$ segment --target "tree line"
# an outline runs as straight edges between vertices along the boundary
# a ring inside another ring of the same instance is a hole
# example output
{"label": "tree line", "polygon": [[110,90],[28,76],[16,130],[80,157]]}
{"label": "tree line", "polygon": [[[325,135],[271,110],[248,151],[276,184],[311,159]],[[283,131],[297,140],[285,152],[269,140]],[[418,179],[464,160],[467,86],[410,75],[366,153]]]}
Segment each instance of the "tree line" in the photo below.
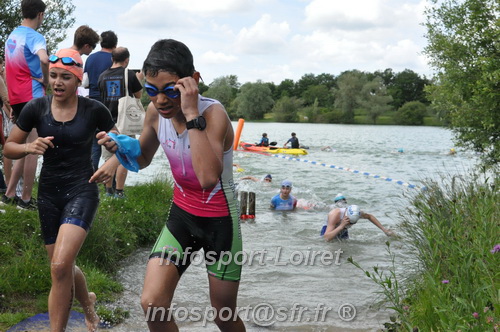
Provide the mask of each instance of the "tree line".
{"label": "tree line", "polygon": [[389,68],[382,71],[364,72],[357,70],[346,71],[337,76],[325,72],[319,75],[305,74],[296,82],[290,79],[285,79],[279,84],[264,82],[260,80],[254,83],[248,82],[241,86],[236,75],[230,75],[217,78],[207,86],[200,82],[200,91],[204,96],[217,99],[225,105],[231,119],[244,118],[250,120],[262,120],[265,116],[270,114],[273,121],[282,122],[343,123],[355,123],[355,114],[362,114],[369,123],[376,124],[380,116],[388,113],[393,119],[393,123],[408,125],[423,125],[424,117],[428,115],[430,102],[426,97],[425,88],[433,83],[408,68],[398,73]]}
{"label": "tree line", "polygon": [[[240,84],[236,75],[219,77],[208,85],[200,83],[200,91],[203,95],[220,100],[226,107],[232,119],[243,118],[257,120],[272,116],[273,121],[288,122],[301,121],[335,123],[353,123],[361,116],[375,124],[384,116],[393,118],[395,124],[422,125],[426,115],[435,116],[440,122],[453,130],[457,145],[482,154],[487,165],[498,164],[500,157],[500,27],[499,22],[500,2],[496,0],[428,0],[429,4],[424,13],[428,45],[424,51],[436,73],[430,80],[408,69],[396,74],[392,69],[371,73],[354,70],[346,71],[337,76],[324,73],[319,75],[305,74],[296,82],[288,78],[279,84],[261,82]],[[67,29],[74,25],[73,14],[75,8],[71,0],[47,0],[47,13],[43,24],[39,31],[46,37],[49,50],[56,50],[59,43],[65,39]],[[3,47],[8,34],[21,22],[20,0],[1,0],[0,5],[0,43]],[[5,49],[0,47],[0,57]]]}

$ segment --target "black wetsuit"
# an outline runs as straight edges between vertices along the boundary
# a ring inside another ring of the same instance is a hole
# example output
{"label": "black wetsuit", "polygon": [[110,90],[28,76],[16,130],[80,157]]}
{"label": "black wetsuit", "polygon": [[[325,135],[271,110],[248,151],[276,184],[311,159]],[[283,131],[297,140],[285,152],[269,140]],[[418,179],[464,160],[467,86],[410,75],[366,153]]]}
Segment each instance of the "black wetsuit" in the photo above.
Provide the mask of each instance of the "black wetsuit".
{"label": "black wetsuit", "polygon": [[88,231],[96,213],[99,201],[99,197],[97,184],[88,182],[94,171],[91,161],[91,149],[96,130],[108,131],[114,127],[110,112],[103,104],[94,100],[78,96],[78,106],[76,114],[72,120],[65,122],[56,121],[52,116],[51,107],[52,96],[46,96],[41,98],[34,99],[25,106],[16,124],[22,131],[29,132],[36,127],[39,137],[55,136],[52,141],[54,148],[48,148],[44,154],[38,189],[38,207],[43,236],[46,244],[51,244],[55,242],[60,225],[66,223],[78,225]]}
{"label": "black wetsuit", "polygon": [[292,136],[287,142],[288,143],[290,142],[291,144],[291,148],[297,149],[301,146],[299,146],[299,141],[297,137],[296,136]]}

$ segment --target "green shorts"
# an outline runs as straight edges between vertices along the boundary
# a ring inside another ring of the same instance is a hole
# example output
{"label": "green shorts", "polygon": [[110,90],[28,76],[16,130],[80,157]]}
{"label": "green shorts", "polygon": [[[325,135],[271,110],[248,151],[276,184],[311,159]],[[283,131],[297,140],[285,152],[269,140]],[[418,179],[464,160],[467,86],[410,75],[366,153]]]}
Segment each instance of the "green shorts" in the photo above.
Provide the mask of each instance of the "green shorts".
{"label": "green shorts", "polygon": [[[170,262],[176,265],[180,276],[192,264],[205,263],[208,274],[222,280],[239,281],[241,274],[241,264],[237,257],[242,254],[242,241],[238,216],[210,217],[199,217],[188,213],[172,203],[168,219],[152,250],[149,258],[161,258],[161,262]],[[197,253],[200,249],[204,250],[204,255]]]}

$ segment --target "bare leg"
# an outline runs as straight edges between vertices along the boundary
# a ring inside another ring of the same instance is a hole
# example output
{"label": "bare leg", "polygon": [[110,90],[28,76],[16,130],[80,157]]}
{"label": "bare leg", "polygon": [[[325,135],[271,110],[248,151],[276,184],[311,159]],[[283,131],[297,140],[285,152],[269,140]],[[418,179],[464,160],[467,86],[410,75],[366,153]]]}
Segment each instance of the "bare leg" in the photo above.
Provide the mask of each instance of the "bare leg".
{"label": "bare leg", "polygon": [[75,282],[75,263],[76,257],[86,237],[86,231],[81,227],[69,224],[63,224],[60,228],[55,244],[46,246],[51,262],[51,272],[52,286],[50,291],[48,303],[51,332],[61,332],[65,331],[74,296]]}
{"label": "bare leg", "polygon": [[11,175],[9,180],[7,184],[7,189],[5,195],[8,197],[14,197],[16,194],[16,190],[17,184],[23,172],[24,166],[25,158],[21,158],[23,159],[16,160],[12,169]]}
{"label": "bare leg", "polygon": [[170,331],[177,332],[178,328],[169,310],[177,284],[180,278],[177,269],[174,264],[159,258],[152,258],[148,262],[141,301],[142,307],[146,316],[146,321],[151,332],[163,332]]}
{"label": "bare leg", "polygon": [[[30,155],[16,161],[12,170],[9,181],[7,185],[7,190],[5,194],[8,197],[14,197],[16,194],[16,187],[19,180],[23,175],[23,181],[24,185],[22,197],[21,198],[25,200],[30,200],[36,171],[38,156],[36,155]],[[29,135],[26,141],[28,143],[33,141],[37,138],[37,134],[35,128]]]}
{"label": "bare leg", "polygon": [[85,319],[88,331],[91,332],[97,331],[97,328],[100,320],[95,310],[96,294],[88,291],[87,285],[85,277],[83,273],[78,266],[75,266],[75,273],[74,277],[75,289],[75,296],[80,303],[84,311],[85,315]]}
{"label": "bare leg", "polygon": [[[23,192],[21,198],[25,201],[31,200],[32,195],[32,191],[34,183],[36,171],[37,167],[38,155],[32,155],[30,154],[23,159],[25,159],[23,173],[23,179],[24,183]],[[33,130],[29,135],[26,142],[33,142],[38,136],[36,130]]]}
{"label": "bare leg", "polygon": [[[216,314],[215,322],[221,331],[226,332],[242,332],[246,331],[243,321],[236,315],[237,295],[239,286],[239,282],[223,280],[218,279],[212,276],[209,276],[210,297],[212,306],[216,309],[217,316]],[[225,315],[229,311],[232,316],[230,319],[221,319],[220,314],[222,309],[225,309],[222,311]]]}
{"label": "bare leg", "polygon": [[124,188],[125,182],[129,171],[120,164],[117,169],[116,174],[116,189],[119,190],[123,190]]}
{"label": "bare leg", "polygon": [[9,182],[11,177],[13,164],[12,160],[5,157],[3,157],[4,172],[5,180],[6,184],[8,185]]}

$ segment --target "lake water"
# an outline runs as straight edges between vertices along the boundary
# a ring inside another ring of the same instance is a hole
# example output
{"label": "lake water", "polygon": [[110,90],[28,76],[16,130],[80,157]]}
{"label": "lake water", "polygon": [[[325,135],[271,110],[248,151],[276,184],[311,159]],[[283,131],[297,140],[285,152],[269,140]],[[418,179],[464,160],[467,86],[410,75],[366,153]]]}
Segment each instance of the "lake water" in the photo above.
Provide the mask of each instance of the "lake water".
{"label": "lake water", "polygon": [[[313,124],[245,123],[240,140],[253,143],[259,141],[262,133],[266,132],[271,140],[283,145],[294,130],[302,144],[309,147],[307,156],[300,156],[298,161],[236,150],[234,159],[245,171],[234,173],[239,189],[256,193],[256,220],[241,224],[245,253],[260,253],[253,262],[244,264],[238,301],[248,331],[374,331],[388,320],[389,312],[376,308],[378,288],[358,269],[346,261],[351,256],[367,270],[376,265],[387,270],[391,264],[385,250],[385,243],[389,238],[367,220],[360,220],[350,231],[350,241],[326,243],[318,236],[336,193],[343,193],[351,204],[357,204],[365,211],[376,216],[384,226],[398,231],[398,210],[404,206],[404,192],[415,191],[395,181],[419,186],[425,177],[436,177],[442,173],[466,173],[475,163],[474,156],[460,151],[454,156],[446,155],[453,146],[451,131],[434,127],[374,126]],[[181,279],[173,301],[177,305],[180,329],[186,331],[218,331],[212,322],[206,326],[194,316],[189,320],[183,319],[185,312],[209,307],[208,283],[204,266],[198,264],[190,267]],[[130,311],[131,317],[112,331],[147,331],[139,301],[149,248],[139,251],[125,262],[118,276],[127,289],[117,305]],[[281,181],[287,179],[293,182],[292,194],[308,209],[300,208],[294,212],[276,212],[269,209],[270,198],[279,192]],[[151,177],[161,175],[170,176],[166,159],[159,150],[150,167],[135,174],[130,174],[127,184],[148,181]],[[398,261],[412,261],[411,255],[403,250],[401,240],[390,240]],[[239,180],[241,176],[250,175],[262,178],[269,173],[273,175],[273,181],[270,185]],[[266,306],[271,319],[267,320],[254,318],[259,314],[264,314]],[[321,151],[324,146],[330,146],[333,151]],[[334,169],[320,164],[335,165]]]}

